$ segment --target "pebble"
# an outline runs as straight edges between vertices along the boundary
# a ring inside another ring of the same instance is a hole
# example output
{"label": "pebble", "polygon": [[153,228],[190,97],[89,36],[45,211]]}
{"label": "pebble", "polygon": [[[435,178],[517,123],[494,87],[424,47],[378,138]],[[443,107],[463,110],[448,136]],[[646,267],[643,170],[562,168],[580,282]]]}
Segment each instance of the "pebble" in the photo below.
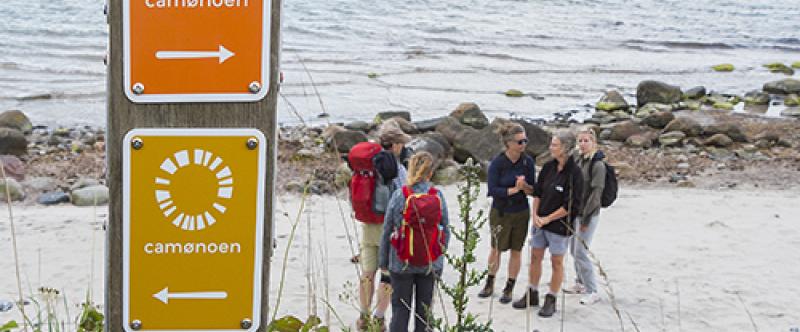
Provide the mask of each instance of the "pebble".
{"label": "pebble", "polygon": [[0,300],[0,312],[7,312],[11,310],[14,306],[13,302],[8,300]]}

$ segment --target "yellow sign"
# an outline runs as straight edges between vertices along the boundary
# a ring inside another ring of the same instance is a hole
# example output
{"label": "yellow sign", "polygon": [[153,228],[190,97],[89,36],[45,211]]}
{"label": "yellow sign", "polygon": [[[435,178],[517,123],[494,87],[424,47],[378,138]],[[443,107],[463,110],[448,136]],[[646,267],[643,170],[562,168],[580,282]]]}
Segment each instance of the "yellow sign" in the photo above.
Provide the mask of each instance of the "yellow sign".
{"label": "yellow sign", "polygon": [[271,1],[267,0],[123,0],[124,78],[125,92],[130,100],[137,103],[239,101],[257,101],[265,97],[268,90],[270,45],[269,41]]}
{"label": "yellow sign", "polygon": [[262,242],[264,214],[266,141],[262,133],[255,129],[134,129],[126,135],[123,144],[123,190],[124,264],[123,313],[126,331],[255,331],[260,323]]}

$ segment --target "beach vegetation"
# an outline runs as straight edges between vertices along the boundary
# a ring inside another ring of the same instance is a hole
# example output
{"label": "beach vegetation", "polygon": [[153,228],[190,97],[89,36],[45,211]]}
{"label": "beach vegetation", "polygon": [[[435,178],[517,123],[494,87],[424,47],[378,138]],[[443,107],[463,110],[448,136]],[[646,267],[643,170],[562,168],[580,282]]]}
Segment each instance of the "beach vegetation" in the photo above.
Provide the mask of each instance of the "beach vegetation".
{"label": "beach vegetation", "polygon": [[522,91],[515,89],[508,89],[504,94],[508,97],[522,97],[525,95]]}

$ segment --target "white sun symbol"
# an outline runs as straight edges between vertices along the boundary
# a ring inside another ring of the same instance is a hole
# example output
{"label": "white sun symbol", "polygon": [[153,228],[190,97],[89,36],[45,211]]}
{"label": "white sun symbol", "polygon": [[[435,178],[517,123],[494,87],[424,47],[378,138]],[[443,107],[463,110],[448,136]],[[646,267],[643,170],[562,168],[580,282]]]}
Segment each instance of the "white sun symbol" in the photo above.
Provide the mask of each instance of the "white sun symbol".
{"label": "white sun symbol", "polygon": [[174,204],[169,187],[171,183],[169,178],[181,169],[190,165],[189,150],[182,150],[177,152],[171,157],[165,158],[159,168],[169,175],[155,178],[155,183],[165,188],[155,190],[155,196],[164,217],[170,219],[174,214],[178,214],[172,221],[173,225],[187,231],[197,231],[202,230],[216,223],[215,214],[225,214],[226,208],[218,199],[231,199],[233,195],[233,175],[229,167],[224,165],[222,158],[215,156],[210,152],[200,149],[194,149],[193,163],[207,168],[218,179],[217,195],[214,203],[199,214],[192,214],[182,211],[180,207]]}

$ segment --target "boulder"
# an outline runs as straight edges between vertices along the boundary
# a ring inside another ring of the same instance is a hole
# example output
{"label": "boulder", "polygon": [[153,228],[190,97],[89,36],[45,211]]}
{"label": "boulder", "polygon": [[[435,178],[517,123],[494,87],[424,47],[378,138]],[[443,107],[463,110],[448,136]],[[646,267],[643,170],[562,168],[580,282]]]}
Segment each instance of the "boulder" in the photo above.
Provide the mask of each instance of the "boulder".
{"label": "boulder", "polygon": [[800,80],[790,78],[769,82],[764,84],[763,89],[764,92],[775,94],[795,94],[800,93]]}
{"label": "boulder", "polygon": [[305,189],[305,185],[302,183],[298,181],[290,181],[284,185],[284,189],[288,192],[301,193],[303,193]]}
{"label": "boulder", "polygon": [[76,181],[70,186],[70,190],[73,191],[84,188],[93,186],[97,186],[101,184],[99,180],[91,178],[80,178]]}
{"label": "boulder", "polygon": [[412,139],[406,146],[414,152],[426,151],[431,154],[434,158],[434,165],[438,166],[441,160],[447,157],[447,151],[436,139],[428,137],[421,136],[417,136]]}
{"label": "boulder", "polygon": [[0,127],[12,128],[20,131],[24,133],[28,133],[32,131],[33,127],[28,117],[22,112],[18,110],[11,110],[0,113]]}
{"label": "boulder", "polygon": [[526,148],[526,153],[535,158],[537,156],[548,151],[552,135],[541,127],[533,123],[520,119],[516,119],[511,121],[521,124],[526,132],[529,142]]}
{"label": "boulder", "polygon": [[668,125],[664,128],[664,132],[678,131],[683,132],[687,136],[691,137],[700,135],[703,131],[702,126],[696,121],[690,118],[686,117],[678,117],[673,120],[667,124]]}
{"label": "boulder", "polygon": [[[22,185],[13,178],[9,178],[5,180],[0,179],[0,202],[7,202],[7,197],[11,197],[11,201],[20,201],[24,199],[25,195]],[[9,196],[6,196],[6,189],[9,193]]]}
{"label": "boulder", "polygon": [[453,145],[457,137],[469,129],[475,130],[474,128],[468,127],[463,124],[457,119],[453,117],[448,116],[439,123],[436,128],[436,132],[442,134],[448,141],[452,145]]}
{"label": "boulder", "polygon": [[436,171],[433,176],[432,180],[435,184],[442,185],[450,185],[456,183],[460,180],[459,167],[455,166],[448,166],[450,167],[441,168]]}
{"label": "boulder", "polygon": [[776,63],[771,63],[763,65],[766,68],[772,73],[782,73],[790,76],[794,74],[794,70],[790,67],[782,63],[774,62]]}
{"label": "boulder", "polygon": [[7,154],[19,156],[27,154],[27,149],[28,143],[22,131],[15,129],[2,127],[4,128],[0,128],[0,155],[7,155]]}
{"label": "boulder", "polygon": [[651,102],[666,104],[672,104],[680,101],[683,94],[682,93],[679,87],[670,85],[662,82],[650,80],[646,80],[639,83],[637,87],[637,106],[641,106]]}
{"label": "boulder", "polygon": [[350,130],[361,131],[366,133],[373,129],[373,124],[368,123],[364,121],[355,121],[345,125],[344,128]]}
{"label": "boulder", "polygon": [[103,185],[94,185],[96,186],[91,186],[72,191],[71,196],[72,203],[77,206],[98,206],[107,204],[109,201],[109,192],[107,187]]}
{"label": "boulder", "polygon": [[522,90],[514,89],[508,89],[504,94],[508,97],[521,97],[525,96],[524,92],[520,91]]}
{"label": "boulder", "polygon": [[682,144],[682,141],[687,135],[680,131],[669,131],[662,134],[657,138],[659,142],[662,147],[679,146]]}
{"label": "boulder", "polygon": [[37,203],[44,205],[53,205],[62,203],[66,203],[70,201],[70,196],[62,191],[58,191],[54,192],[48,192],[41,195],[37,198]]}
{"label": "boulder", "polygon": [[334,183],[337,188],[348,188],[352,176],[352,172],[347,163],[341,163],[335,170]]}
{"label": "boulder", "polygon": [[503,147],[500,142],[500,138],[499,134],[495,133],[492,127],[486,127],[480,130],[476,130],[471,128],[474,133],[470,131],[464,131],[457,139],[454,144],[454,157],[458,161],[464,163],[469,156],[481,164],[485,170],[487,163],[498,154],[503,151]]}
{"label": "boulder", "polygon": [[729,111],[734,109],[734,105],[732,103],[728,102],[715,102],[712,107],[717,110],[727,110]]}
{"label": "boulder", "polygon": [[429,132],[424,134],[418,135],[418,137],[423,137],[431,139],[439,143],[445,150],[445,156],[450,157],[453,151],[452,147],[445,136],[438,132]]}
{"label": "boulder", "polygon": [[784,105],[789,107],[800,106],[800,96],[799,98],[797,94],[788,94],[784,99]]}
{"label": "boulder", "polygon": [[630,107],[624,98],[618,91],[614,90],[608,90],[605,94],[597,103],[595,107],[598,110],[607,111],[626,110]]}
{"label": "boulder", "polygon": [[696,86],[686,91],[683,95],[684,99],[699,99],[705,96],[707,92],[706,88],[703,86]]}
{"label": "boulder", "polygon": [[642,133],[640,126],[632,121],[625,121],[612,125],[610,135],[608,139],[610,140],[624,142],[631,136],[637,134]]}
{"label": "boulder", "polygon": [[58,187],[58,182],[55,178],[47,177],[30,177],[22,183],[24,187],[30,191],[37,192],[47,192],[56,190]]}
{"label": "boulder", "polygon": [[1,155],[0,160],[2,161],[4,170],[6,177],[12,178],[18,181],[23,181],[25,178],[27,172],[25,163],[21,161],[18,157],[11,155]]}
{"label": "boulder", "polygon": [[653,142],[652,138],[645,134],[636,134],[631,136],[626,139],[625,144],[632,147],[641,148],[650,148]]}
{"label": "boulder", "polygon": [[480,109],[477,104],[470,102],[465,103],[461,103],[450,115],[458,120],[463,124],[477,129],[481,129],[489,125],[488,119],[485,115]]}
{"label": "boulder", "polygon": [[744,102],[748,105],[768,105],[770,101],[770,94],[761,91],[755,90],[746,93],[744,97]]}
{"label": "boulder", "polygon": [[386,128],[396,128],[402,131],[407,134],[416,134],[420,131],[410,122],[401,117],[394,117],[389,119],[384,120],[380,125],[378,129],[378,133],[379,133]]}
{"label": "boulder", "polygon": [[387,112],[382,112],[378,113],[374,119],[374,122],[378,124],[382,123],[385,120],[396,117],[400,117],[408,121],[411,121],[411,117],[410,112],[404,111],[385,111]]}
{"label": "boulder", "polygon": [[646,117],[642,120],[642,124],[644,124],[653,128],[660,129],[664,128],[668,124],[676,118],[672,112],[661,112],[657,112],[653,113]]}
{"label": "boulder", "polygon": [[358,131],[348,130],[344,129],[346,130],[336,132],[326,143],[330,146],[335,148],[338,152],[343,153],[348,153],[352,147],[358,143],[367,141],[368,139],[365,133]]}
{"label": "boulder", "polygon": [[413,122],[414,126],[421,132],[427,132],[436,130],[436,127],[447,117],[439,117],[433,119],[418,121]]}
{"label": "boulder", "polygon": [[735,68],[733,64],[726,63],[724,64],[720,64],[712,66],[712,68],[714,71],[721,72],[732,72]]}
{"label": "boulder", "polygon": [[781,116],[789,117],[800,118],[800,108],[796,107],[791,107],[785,109],[781,111]]}
{"label": "boulder", "polygon": [[719,133],[713,135],[707,139],[704,143],[704,145],[710,146],[723,147],[727,147],[733,144],[733,140],[726,135],[724,134]]}
{"label": "boulder", "polygon": [[736,142],[747,142],[748,140],[741,127],[737,124],[733,122],[727,122],[723,123],[718,123],[710,125],[704,128],[703,132],[707,135],[723,134],[730,138]]}

